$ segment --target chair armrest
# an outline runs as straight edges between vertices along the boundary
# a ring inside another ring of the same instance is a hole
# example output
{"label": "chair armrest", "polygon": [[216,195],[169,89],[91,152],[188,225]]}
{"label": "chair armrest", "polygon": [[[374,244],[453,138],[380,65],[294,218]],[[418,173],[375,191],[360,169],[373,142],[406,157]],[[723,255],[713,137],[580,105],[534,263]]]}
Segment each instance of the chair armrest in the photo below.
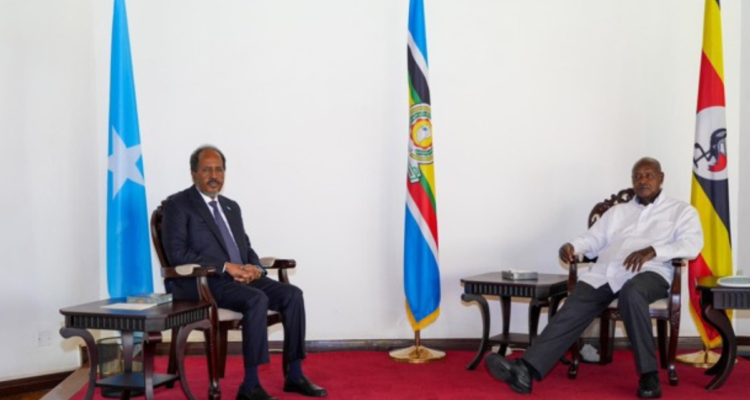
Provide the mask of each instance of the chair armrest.
{"label": "chair armrest", "polygon": [[202,266],[195,264],[188,265],[184,265],[173,267],[161,268],[161,276],[166,279],[177,278],[193,278],[211,276],[216,275],[216,269],[212,266]]}
{"label": "chair armrest", "polygon": [[577,283],[578,267],[579,264],[588,264],[596,262],[597,258],[589,258],[581,254],[575,255],[574,261],[569,264],[568,290],[568,294],[572,293]]}
{"label": "chair armrest", "polygon": [[264,257],[260,259],[262,267],[269,269],[290,269],[296,267],[296,261],[293,259],[278,259],[274,257]]}
{"label": "chair armrest", "polygon": [[569,263],[569,272],[567,289],[568,291],[568,295],[570,295],[573,291],[577,282],[577,276],[578,262],[579,261],[575,260],[573,262]]}
{"label": "chair armrest", "polygon": [[217,275],[216,268],[212,266],[203,266],[196,264],[187,264],[174,267],[161,268],[162,277],[166,279],[175,279],[192,278],[196,279],[196,284],[200,300],[204,301],[211,304],[211,322],[213,327],[218,327],[218,307],[215,300],[212,295],[209,287],[207,277]]}
{"label": "chair armrest", "polygon": [[279,259],[272,257],[264,257],[260,259],[262,267],[269,269],[278,269],[278,281],[285,283],[290,283],[287,271],[289,269],[296,268],[296,261],[293,259]]}
{"label": "chair armrest", "polygon": [[671,284],[669,297],[670,309],[673,307],[677,307],[678,311],[681,304],[681,274],[682,268],[686,266],[687,263],[685,259],[679,259],[675,258],[671,262],[673,269],[673,278]]}

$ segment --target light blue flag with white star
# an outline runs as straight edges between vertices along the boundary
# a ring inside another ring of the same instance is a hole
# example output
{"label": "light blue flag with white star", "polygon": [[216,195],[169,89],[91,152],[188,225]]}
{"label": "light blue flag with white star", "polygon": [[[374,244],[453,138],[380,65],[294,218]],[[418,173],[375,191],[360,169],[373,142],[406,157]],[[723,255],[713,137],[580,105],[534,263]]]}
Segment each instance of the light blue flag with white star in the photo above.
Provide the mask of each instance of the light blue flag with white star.
{"label": "light blue flag with white star", "polygon": [[112,37],[111,60],[109,124],[107,214],[107,278],[109,295],[114,298],[149,292],[153,291],[152,271],[143,162],[141,151],[140,138],[125,0],[115,0]]}

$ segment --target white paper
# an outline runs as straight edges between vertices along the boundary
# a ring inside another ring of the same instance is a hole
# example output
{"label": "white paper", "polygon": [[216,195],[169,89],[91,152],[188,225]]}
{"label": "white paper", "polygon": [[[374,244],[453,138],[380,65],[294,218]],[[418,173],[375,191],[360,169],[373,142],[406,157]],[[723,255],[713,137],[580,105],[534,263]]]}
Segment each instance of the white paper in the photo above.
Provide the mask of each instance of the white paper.
{"label": "white paper", "polygon": [[113,303],[105,306],[101,306],[101,308],[113,309],[124,310],[144,310],[158,305],[154,303]]}

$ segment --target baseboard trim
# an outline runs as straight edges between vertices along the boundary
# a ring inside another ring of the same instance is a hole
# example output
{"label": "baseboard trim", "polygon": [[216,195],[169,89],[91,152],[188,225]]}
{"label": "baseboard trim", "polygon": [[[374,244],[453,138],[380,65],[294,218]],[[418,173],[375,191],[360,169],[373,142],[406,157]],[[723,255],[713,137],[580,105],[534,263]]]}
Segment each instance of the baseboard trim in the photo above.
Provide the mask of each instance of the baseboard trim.
{"label": "baseboard trim", "polygon": [[[371,339],[369,340],[327,340],[309,341],[305,344],[309,353],[338,351],[389,351],[414,345],[414,341],[410,339]],[[460,350],[469,351],[479,349],[480,339],[465,338],[457,339],[422,339],[421,343],[426,347],[446,351],[455,351]],[[698,350],[703,348],[702,342],[699,337],[685,337],[678,340],[678,348],[682,350]],[[203,342],[189,342],[185,353],[189,356],[199,356],[205,354],[205,346]],[[241,342],[230,342],[227,351],[227,355],[241,355]],[[629,349],[629,339],[624,338],[615,338],[614,349]],[[282,353],[283,341],[269,341],[269,348],[272,353]],[[156,355],[168,355],[170,343],[162,343],[157,346]],[[583,338],[583,343],[598,347],[598,338]],[[525,346],[513,346],[519,348],[525,348]]]}
{"label": "baseboard trim", "polygon": [[77,370],[72,370],[70,371],[57,373],[19,379],[0,382],[0,397],[12,396],[20,394],[46,390],[54,388]]}
{"label": "baseboard trim", "polygon": [[[337,351],[388,351],[407,347],[414,344],[413,340],[405,339],[373,339],[369,340],[334,340],[306,341],[306,350],[311,353]],[[475,350],[479,347],[480,339],[422,339],[422,344],[427,347],[443,350]],[[205,342],[188,342],[186,350],[186,356],[200,356],[205,354]],[[227,355],[242,355],[241,342],[234,341],[228,344]],[[269,341],[269,348],[271,353],[281,353],[283,349],[283,341]],[[157,344],[156,355],[165,356],[169,354],[170,342]],[[82,359],[87,360],[86,348],[81,347]]]}

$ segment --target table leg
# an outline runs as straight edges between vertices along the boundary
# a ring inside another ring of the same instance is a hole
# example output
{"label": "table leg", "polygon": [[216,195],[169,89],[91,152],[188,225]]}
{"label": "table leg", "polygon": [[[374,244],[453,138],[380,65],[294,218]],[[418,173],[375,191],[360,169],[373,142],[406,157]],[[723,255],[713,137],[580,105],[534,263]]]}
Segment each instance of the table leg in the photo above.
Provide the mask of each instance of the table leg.
{"label": "table leg", "polygon": [[511,308],[511,296],[501,296],[500,298],[502,315],[503,327],[502,333],[505,340],[501,345],[498,354],[505,356],[508,347],[508,343],[510,332]]}
{"label": "table leg", "polygon": [[724,311],[714,309],[710,303],[703,305],[702,313],[705,320],[718,331],[722,339],[722,353],[718,362],[705,373],[708,375],[716,375],[712,381],[706,387],[707,391],[717,389],[723,385],[733,369],[735,360],[737,353],[737,346],[735,334],[728,317]]}
{"label": "table leg", "polygon": [[528,313],[529,333],[529,346],[533,343],[537,336],[538,326],[541,310],[542,307],[548,305],[547,302],[541,301],[537,299],[532,299],[529,305]]}
{"label": "table leg", "polygon": [[157,344],[162,343],[162,336],[161,332],[149,332],[144,336],[143,351],[143,364],[145,387],[145,395],[147,400],[152,400],[154,396],[153,378],[154,368],[154,360]]}
{"label": "table leg", "polygon": [[[180,378],[180,383],[184,393],[189,400],[197,400],[188,386],[188,380],[185,371],[184,363],[185,353],[184,349],[189,335],[193,330],[198,329],[211,330],[211,324],[209,320],[201,320],[187,325],[181,328],[177,336],[176,349],[176,356],[178,373]],[[221,394],[216,371],[216,350],[214,340],[206,341],[206,350],[208,358],[209,384],[208,397],[212,400],[220,400]]]}
{"label": "table leg", "polygon": [[69,328],[65,327],[60,329],[61,336],[66,339],[75,336],[77,336],[83,339],[87,347],[89,363],[89,382],[87,391],[84,397],[85,400],[91,400],[93,396],[97,377],[97,366],[99,365],[98,354],[98,348],[94,339],[90,332],[88,330],[75,328]]}
{"label": "table leg", "polygon": [[[176,346],[179,328],[173,328],[171,331],[171,335],[169,355],[169,360],[167,369],[167,373],[172,375],[177,374],[176,357]],[[171,382],[166,385],[167,388],[174,388],[174,382]]]}
{"label": "table leg", "polygon": [[482,320],[483,327],[480,345],[477,353],[473,360],[465,368],[469,370],[474,370],[482,359],[488,347],[490,320],[489,309],[487,301],[484,296],[464,293],[461,298],[465,302],[471,302],[475,301],[478,303]]}
{"label": "table leg", "polygon": [[550,298],[550,302],[548,310],[548,315],[550,320],[552,319],[558,310],[560,301],[566,296],[564,295],[561,296],[557,295],[559,296],[554,296]]}
{"label": "table leg", "polygon": [[[121,331],[121,340],[123,359],[123,372],[129,374],[133,372],[132,367],[134,348],[134,332],[130,331]],[[123,388],[120,397],[121,400],[126,400],[130,399],[131,389],[127,388]],[[144,377],[148,375],[145,374],[145,364],[144,367]],[[146,387],[144,384],[144,392]],[[146,382],[145,378],[143,382]]]}

